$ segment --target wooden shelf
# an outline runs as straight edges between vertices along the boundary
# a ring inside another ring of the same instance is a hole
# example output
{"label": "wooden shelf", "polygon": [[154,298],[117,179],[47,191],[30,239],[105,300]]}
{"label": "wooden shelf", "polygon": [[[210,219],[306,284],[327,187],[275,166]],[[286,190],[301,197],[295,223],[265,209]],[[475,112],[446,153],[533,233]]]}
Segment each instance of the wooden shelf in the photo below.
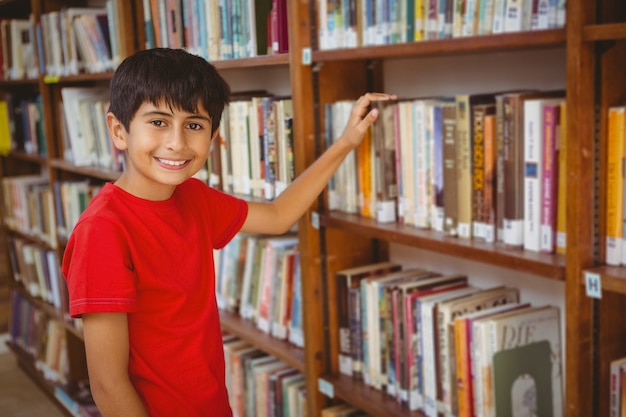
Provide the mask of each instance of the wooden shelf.
{"label": "wooden shelf", "polygon": [[107,181],[115,181],[121,174],[121,172],[90,166],[77,166],[67,161],[60,159],[53,159],[55,160],[50,160],[49,165],[53,168],[72,173],[90,177]]}
{"label": "wooden shelf", "polygon": [[23,78],[25,79],[9,80],[0,80],[0,88],[7,87],[14,87],[19,86],[21,87],[26,86],[30,86],[34,87],[38,86],[39,79],[35,78]]}
{"label": "wooden shelf", "polygon": [[327,227],[337,228],[370,237],[402,244],[483,263],[533,274],[543,277],[563,281],[565,277],[565,257],[561,255],[547,254],[508,248],[498,243],[487,243],[450,237],[430,230],[424,230],[409,226],[405,226],[394,223],[388,224],[383,224],[364,217],[336,212],[320,215],[320,224]]}
{"label": "wooden shelf", "polygon": [[595,41],[606,41],[626,39],[626,23],[610,23],[608,24],[589,25],[583,28],[583,40],[592,42]]}
{"label": "wooden shelf", "polygon": [[351,404],[366,412],[373,417],[387,417],[391,416],[414,417],[426,417],[421,411],[410,411],[406,408],[402,406],[394,399],[382,391],[371,388],[362,382],[341,374],[334,374],[320,377],[325,381],[332,384],[334,397],[338,398]]}
{"label": "wooden shelf", "polygon": [[44,75],[43,77],[44,83],[49,84],[69,84],[84,83],[86,82],[91,83],[99,81],[110,81],[113,76],[114,72],[109,70],[108,72],[96,73],[84,73],[75,75],[61,76],[52,76]]}
{"label": "wooden shelf", "polygon": [[286,66],[289,64],[289,54],[266,55],[248,58],[214,61],[210,61],[218,70],[225,69],[252,68],[257,67]]}
{"label": "wooden shelf", "polygon": [[304,350],[288,342],[277,339],[268,334],[263,332],[257,328],[255,324],[248,320],[245,320],[236,314],[220,310],[220,317],[222,329],[246,341],[303,373],[305,372]]}
{"label": "wooden shelf", "polygon": [[385,58],[397,58],[436,55],[456,55],[481,52],[494,52],[530,49],[537,49],[543,47],[565,46],[565,29],[552,29],[539,31],[512,33],[427,41],[401,44],[373,46],[356,48],[316,51],[312,53],[313,62],[359,60],[369,60]]}
{"label": "wooden shelf", "polygon": [[47,162],[46,157],[38,154],[33,154],[22,151],[10,151],[8,155],[5,155],[2,157],[14,159],[21,161],[39,164],[44,166]]}
{"label": "wooden shelf", "polygon": [[594,273],[600,275],[602,290],[622,294],[626,294],[626,267],[614,266],[605,266],[607,265],[584,270],[581,279],[582,284],[585,285],[585,273]]}

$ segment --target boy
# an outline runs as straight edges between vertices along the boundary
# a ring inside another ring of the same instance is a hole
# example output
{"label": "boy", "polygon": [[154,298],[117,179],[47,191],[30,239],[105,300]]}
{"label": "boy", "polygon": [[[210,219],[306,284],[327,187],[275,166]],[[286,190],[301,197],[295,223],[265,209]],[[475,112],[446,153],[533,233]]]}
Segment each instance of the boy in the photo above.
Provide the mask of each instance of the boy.
{"label": "boy", "polygon": [[117,182],[106,184],[81,217],[70,238],[64,256],[63,268],[70,294],[70,315],[83,318],[84,338],[90,382],[94,398],[103,416],[231,416],[225,385],[223,352],[218,312],[215,299],[213,249],[222,247],[239,231],[270,234],[287,232],[319,194],[347,154],[358,145],[369,126],[376,120],[378,112],[366,110],[372,101],[395,99],[391,94],[366,94],[358,100],[341,139],[335,144],[273,201],[265,203],[247,202],[212,189],[192,177],[207,161],[211,141],[217,136],[222,111],[229,98],[229,87],[208,62],[181,50],[153,49],[136,53],[121,64],[112,79],[110,105],[106,120],[114,146],[125,153],[127,165]]}

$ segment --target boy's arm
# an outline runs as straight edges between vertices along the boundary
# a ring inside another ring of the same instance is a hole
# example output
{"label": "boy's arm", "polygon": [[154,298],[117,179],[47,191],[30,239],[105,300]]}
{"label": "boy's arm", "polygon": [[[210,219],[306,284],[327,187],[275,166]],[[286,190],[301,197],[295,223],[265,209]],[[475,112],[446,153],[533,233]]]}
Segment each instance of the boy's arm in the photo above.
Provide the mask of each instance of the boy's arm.
{"label": "boy's arm", "polygon": [[129,345],[127,315],[123,313],[94,313],[83,315],[83,327],[89,377],[93,397],[103,417],[116,416],[149,417],[143,404],[129,378],[128,371]]}
{"label": "boy's arm", "polygon": [[384,101],[396,99],[395,95],[379,93],[367,93],[358,99],[352,110],[349,120],[340,138],[331,146],[309,167],[300,175],[273,201],[264,203],[250,202],[247,217],[242,227],[242,232],[255,233],[280,234],[289,230],[293,225],[305,212],[322,191],[345,158],[362,140],[369,127],[378,118],[378,110],[367,111],[372,101]]}

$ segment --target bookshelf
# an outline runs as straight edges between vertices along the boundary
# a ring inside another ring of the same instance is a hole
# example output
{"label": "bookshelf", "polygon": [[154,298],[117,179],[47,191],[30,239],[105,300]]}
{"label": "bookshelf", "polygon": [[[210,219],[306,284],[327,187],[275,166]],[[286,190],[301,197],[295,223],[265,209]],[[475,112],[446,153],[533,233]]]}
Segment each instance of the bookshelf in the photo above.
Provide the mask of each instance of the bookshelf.
{"label": "bookshelf", "polygon": [[[318,50],[313,1],[288,1],[290,54],[214,61],[236,91],[250,89],[245,80],[258,74],[277,74],[276,87],[292,94],[294,109],[294,135],[298,139],[295,157],[296,173],[302,172],[322,151],[323,105],[342,99],[354,99],[367,90],[386,91],[394,66],[417,66],[429,59],[491,59],[495,56],[558,51],[566,57],[559,69],[565,89],[568,112],[568,147],[577,151],[567,153],[568,194],[567,254],[555,255],[508,249],[502,245],[462,240],[411,227],[380,223],[352,215],[326,211],[325,195],[297,223],[303,281],[305,346],[303,350],[273,339],[233,314],[223,314],[223,328],[306,373],[308,415],[319,416],[323,407],[337,399],[353,404],[374,416],[424,416],[421,412],[408,412],[385,395],[339,373],[335,349],[337,325],[332,316],[333,273],[342,268],[392,258],[399,245],[428,253],[442,254],[453,260],[473,262],[487,268],[531,275],[548,287],[562,286],[564,335],[565,413],[566,417],[609,416],[609,361],[626,354],[625,328],[617,323],[626,297],[625,268],[602,265],[603,243],[606,225],[603,215],[606,186],[603,176],[602,151],[606,146],[606,108],[626,101],[626,85],[622,66],[626,59],[626,16],[619,0],[568,1],[566,28],[335,50]],[[96,184],[117,179],[118,171],[74,165],[64,160],[57,106],[61,87],[106,85],[113,73],[106,73],[0,81],[0,93],[41,93],[45,115],[46,156],[14,151],[0,158],[1,178],[26,174],[47,174],[51,180],[88,180]],[[146,41],[141,1],[125,2],[120,32],[124,34],[125,54],[142,48]],[[31,299],[35,307],[49,316],[64,320],[73,355],[72,377],[83,378],[86,370],[81,352],[81,332],[44,301],[31,296],[18,284],[14,290]],[[73,1],[32,0],[0,2],[2,16],[23,18],[87,2]],[[601,277],[602,299],[587,297],[585,284],[588,274]],[[44,247],[46,243],[4,226],[5,235],[31,240]],[[23,366],[32,365],[24,351],[14,347]],[[32,366],[28,373],[44,387],[48,384]],[[62,254],[63,241],[56,250]]]}

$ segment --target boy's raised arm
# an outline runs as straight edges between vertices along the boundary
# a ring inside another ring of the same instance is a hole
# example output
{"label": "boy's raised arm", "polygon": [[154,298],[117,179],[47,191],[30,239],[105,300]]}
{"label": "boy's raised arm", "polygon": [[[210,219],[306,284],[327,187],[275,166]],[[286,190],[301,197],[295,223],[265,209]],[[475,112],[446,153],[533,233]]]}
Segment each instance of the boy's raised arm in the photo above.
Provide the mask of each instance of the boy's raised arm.
{"label": "boy's raised arm", "polygon": [[128,369],[129,348],[127,315],[123,313],[94,313],[83,315],[83,327],[86,353],[90,385],[93,397],[103,417],[116,416],[141,417],[149,417],[143,404],[129,378]]}
{"label": "boy's raised arm", "polygon": [[378,111],[374,109],[368,112],[370,104],[375,101],[385,101],[397,99],[395,95],[380,93],[367,93],[359,98],[353,108],[348,122],[340,138],[331,146],[309,167],[290,184],[275,200],[265,203],[250,202],[247,218],[241,230],[245,232],[254,233],[281,234],[289,230],[293,225],[304,213],[322,191],[345,158],[362,140],[369,127],[374,123],[378,116]]}

